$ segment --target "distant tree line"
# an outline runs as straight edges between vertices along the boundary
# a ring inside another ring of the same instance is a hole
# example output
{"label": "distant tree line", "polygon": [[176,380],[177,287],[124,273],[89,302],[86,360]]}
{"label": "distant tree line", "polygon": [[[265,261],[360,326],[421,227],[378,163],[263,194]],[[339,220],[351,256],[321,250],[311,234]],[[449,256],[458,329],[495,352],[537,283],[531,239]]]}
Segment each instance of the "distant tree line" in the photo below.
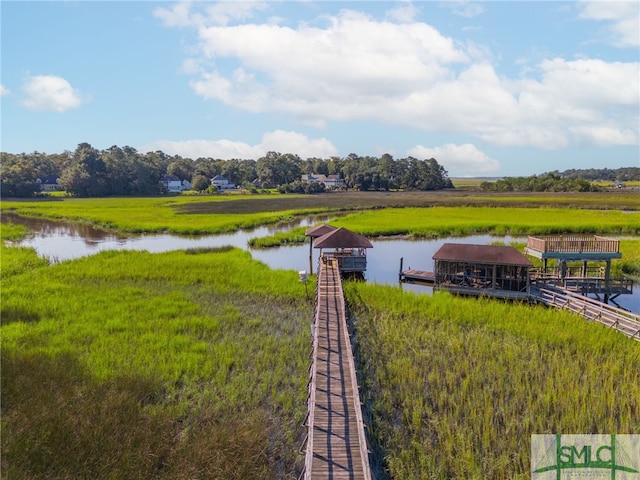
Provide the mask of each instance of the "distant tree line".
{"label": "distant tree line", "polygon": [[380,157],[360,156],[353,153],[344,158],[332,157],[328,159],[314,158],[302,159],[295,154],[270,152],[258,159],[237,159],[225,160],[201,157],[194,160],[176,155],[171,156],[159,151],[142,154],[134,148],[113,146],[104,150],[95,149],[89,143],[80,143],[73,152],[68,151],[58,154],[46,154],[38,152],[17,154],[1,153],[0,174],[0,192],[3,197],[27,197],[38,193],[40,189],[37,179],[49,175],[59,175],[59,183],[69,194],[80,197],[157,195],[163,193],[163,185],[160,180],[165,175],[174,175],[180,179],[190,181],[194,189],[202,191],[209,189],[211,178],[221,175],[237,185],[253,191],[264,188],[279,188],[281,192],[295,192],[312,193],[324,191],[324,185],[314,185],[300,181],[303,174],[339,175],[347,189],[372,190],[406,189],[411,190],[436,190],[453,187],[446,171],[435,159],[420,160],[412,157],[397,159],[386,153]]}
{"label": "distant tree line", "polygon": [[640,168],[631,167],[616,169],[600,169],[568,170],[561,173],[557,171],[525,177],[507,177],[491,182],[485,181],[480,184],[480,188],[485,191],[506,192],[528,191],[535,192],[585,192],[602,190],[603,189],[593,182],[601,181],[620,182],[640,180]]}
{"label": "distant tree line", "polygon": [[547,173],[538,176],[520,177],[507,177],[491,182],[484,181],[480,185],[480,189],[487,191],[502,192],[580,192],[598,191],[601,189],[590,181],[581,177],[575,178],[565,178],[553,173]]}
{"label": "distant tree line", "polygon": [[625,168],[611,169],[606,168],[602,169],[572,169],[562,172],[554,171],[553,173],[564,178],[581,178],[592,181],[608,181],[615,182],[640,181],[640,167],[623,167]]}

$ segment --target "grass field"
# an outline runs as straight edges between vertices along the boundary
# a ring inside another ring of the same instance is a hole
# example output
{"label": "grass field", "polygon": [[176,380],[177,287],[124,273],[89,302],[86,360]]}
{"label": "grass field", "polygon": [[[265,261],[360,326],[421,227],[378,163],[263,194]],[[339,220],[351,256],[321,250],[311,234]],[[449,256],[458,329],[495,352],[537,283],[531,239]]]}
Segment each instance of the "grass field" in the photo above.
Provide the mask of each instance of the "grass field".
{"label": "grass field", "polygon": [[[49,265],[32,251],[2,244],[0,270],[2,334],[1,435],[2,479],[196,479],[297,478],[303,458],[296,452],[303,432],[312,307],[295,272],[271,270],[237,249],[200,250],[154,254],[142,252],[105,252],[91,257]],[[531,306],[457,298],[446,294],[416,295],[397,288],[346,282],[346,292],[353,323],[366,414],[380,480],[387,478],[528,479],[530,433],[619,433],[640,432],[640,344],[568,313]],[[370,235],[437,236],[476,232],[513,233],[595,232],[638,235],[640,198],[615,194],[497,197],[409,192],[402,194],[295,196],[173,197],[146,199],[69,199],[2,203],[2,210],[31,215],[75,219],[129,231],[216,232],[325,211],[347,213],[331,222]],[[640,275],[640,239],[622,239],[622,273]],[[3,240],[18,239],[25,231],[20,227],[3,224],[0,233]],[[302,228],[276,242],[299,241]]]}
{"label": "grass field", "polygon": [[378,459],[378,478],[481,479],[506,480],[530,478],[530,436],[534,433],[623,433],[640,431],[640,344],[598,324],[587,322],[579,316],[535,306],[516,305],[486,300],[458,298],[445,293],[427,296],[403,292],[396,288],[346,282],[345,286],[357,340],[357,354],[370,437]]}
{"label": "grass field", "polygon": [[[348,213],[331,220],[331,226],[344,227],[369,237],[386,236],[404,236],[412,238],[438,238],[479,234],[506,235],[535,235],[580,233],[584,234],[635,235],[640,234],[640,214],[624,212],[617,210],[581,210],[578,216],[573,208],[541,208],[481,207],[473,207],[391,208]],[[304,241],[304,227],[266,237],[252,240],[251,247],[271,247],[291,243],[300,243]]]}
{"label": "grass field", "polygon": [[128,232],[169,232],[183,234],[217,233],[279,222],[296,216],[327,212],[345,212],[353,210],[375,210],[391,207],[431,207],[436,206],[467,207],[558,208],[601,210],[640,210],[640,196],[632,193],[616,192],[581,194],[516,194],[508,195],[473,193],[452,190],[439,192],[350,192],[313,195],[290,195],[270,194],[266,195],[202,196],[181,196],[146,198],[55,199],[18,201],[4,200],[0,206],[3,212],[12,211],[22,215],[75,220],[91,223],[98,226]]}
{"label": "grass field", "polygon": [[142,252],[107,252],[88,258],[47,266],[32,267],[4,276],[4,265],[17,250],[9,247],[2,257],[2,478],[11,479],[127,479],[296,478],[302,457],[296,452],[303,433],[310,334],[309,326],[312,309],[295,272],[271,271],[240,250],[179,252],[155,255]]}

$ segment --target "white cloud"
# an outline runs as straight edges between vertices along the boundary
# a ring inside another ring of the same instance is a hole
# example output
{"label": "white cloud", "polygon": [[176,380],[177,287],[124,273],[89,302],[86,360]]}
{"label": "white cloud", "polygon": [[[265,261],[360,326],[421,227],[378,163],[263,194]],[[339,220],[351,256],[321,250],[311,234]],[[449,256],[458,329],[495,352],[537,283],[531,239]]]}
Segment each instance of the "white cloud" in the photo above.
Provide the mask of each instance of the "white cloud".
{"label": "white cloud", "polygon": [[303,25],[296,29],[284,26],[249,24],[227,27],[214,26],[200,29],[202,53],[210,59],[225,58],[236,58],[242,66],[233,72],[210,71],[191,83],[196,93],[208,99],[215,99],[238,108],[254,111],[286,111],[306,122],[315,122],[319,119],[336,120],[359,118],[385,117],[384,108],[407,97],[410,93],[442,79],[450,74],[445,65],[469,61],[467,55],[456,47],[452,39],[442,36],[432,27],[423,23],[396,24],[386,21],[378,22],[361,13],[343,10],[339,16],[329,18],[329,24],[325,29]]}
{"label": "white cloud", "polygon": [[209,157],[217,159],[258,159],[270,151],[298,154],[302,159],[312,157],[327,158],[337,155],[337,149],[326,138],[312,139],[303,134],[290,131],[277,130],[263,134],[260,144],[252,145],[242,142],[227,140],[218,140],[214,141],[204,140],[171,141],[167,140],[155,141],[137,149],[144,152],[160,150],[170,155],[180,155],[187,158],[195,159],[201,157]]}
{"label": "white cloud", "polygon": [[[640,82],[638,62],[614,62],[585,58],[578,60],[555,58],[529,65],[520,78],[509,78],[498,74],[493,64],[495,55],[484,45],[456,42],[426,23],[412,20],[411,3],[403,4],[383,21],[361,12],[348,10],[293,27],[271,23],[244,23],[227,27],[205,15],[198,29],[200,57],[193,55],[185,62],[184,71],[193,74],[189,86],[202,98],[254,113],[271,112],[286,113],[305,124],[323,128],[328,122],[362,120],[404,126],[425,131],[470,134],[495,145],[523,145],[551,149],[563,148],[573,142],[602,142],[602,135],[589,134],[606,126],[610,131],[627,132],[608,137],[619,142],[639,137],[637,117],[640,101],[637,86]],[[454,4],[455,8],[474,4]],[[232,63],[232,71],[223,67]],[[401,18],[401,24],[391,20]]]}
{"label": "white cloud", "polygon": [[154,10],[153,14],[163,22],[166,27],[183,27],[196,26],[201,24],[205,21],[201,14],[194,14],[191,12],[192,2],[188,1],[184,1],[174,4],[171,8],[158,7]]}
{"label": "white cloud", "polygon": [[10,93],[9,89],[7,89],[4,85],[0,84],[0,96],[5,96],[9,94]]}
{"label": "white cloud", "polygon": [[90,100],[84,97],[78,90],[74,89],[68,81],[61,77],[52,75],[38,75],[28,77],[25,81],[22,87],[23,97],[21,102],[27,109],[62,112],[67,110],[77,108],[83,103]]}
{"label": "white cloud", "polygon": [[466,143],[461,145],[449,144],[433,148],[430,148],[418,145],[408,150],[408,154],[416,158],[423,159],[435,158],[448,172],[450,177],[483,176],[493,174],[500,170],[500,166],[499,162],[491,158],[471,144]]}
{"label": "white cloud", "polygon": [[277,130],[263,135],[262,141],[260,146],[266,151],[275,151],[283,153],[293,153],[298,154],[302,159],[312,157],[327,158],[338,155],[338,151],[330,141],[325,138],[313,139],[308,138],[306,135],[290,131]]}
{"label": "white cloud", "polygon": [[476,1],[458,0],[449,0],[441,4],[442,5],[450,9],[455,15],[467,18],[471,18],[481,14],[484,12],[484,7],[481,2]]}
{"label": "white cloud", "polygon": [[578,3],[581,10],[578,18],[608,22],[609,40],[615,45],[619,47],[636,47],[640,46],[640,4],[636,1],[585,1]]}
{"label": "white cloud", "polygon": [[194,2],[186,0],[178,2],[169,8],[157,7],[153,13],[158,18],[168,27],[185,27],[194,26],[198,27],[207,24],[212,24],[224,26],[235,20],[244,20],[252,17],[255,10],[263,10],[267,8],[266,2],[238,1],[227,1],[205,4],[203,12],[194,11]]}
{"label": "white cloud", "polygon": [[412,22],[415,18],[419,11],[419,9],[410,1],[405,1],[395,8],[388,10],[386,13],[387,18],[398,22],[405,23]]}
{"label": "white cloud", "polygon": [[638,133],[628,129],[621,129],[617,126],[612,126],[602,125],[600,126],[589,126],[575,127],[570,129],[571,133],[580,141],[584,143],[607,147],[607,146],[626,145],[638,145]]}

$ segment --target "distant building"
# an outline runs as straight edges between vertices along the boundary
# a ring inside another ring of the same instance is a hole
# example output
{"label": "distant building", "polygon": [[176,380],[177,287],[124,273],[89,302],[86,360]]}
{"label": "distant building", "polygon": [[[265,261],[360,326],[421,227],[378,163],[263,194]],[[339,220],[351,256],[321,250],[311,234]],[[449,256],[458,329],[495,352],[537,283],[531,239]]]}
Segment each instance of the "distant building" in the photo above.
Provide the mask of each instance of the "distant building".
{"label": "distant building", "polygon": [[59,185],[59,175],[55,174],[50,174],[52,175],[47,175],[37,178],[36,181],[40,186],[40,191],[60,191],[65,190],[63,186]]}
{"label": "distant building", "polygon": [[310,174],[306,174],[301,177],[301,182],[314,183],[323,183],[326,188],[339,188],[344,186],[344,180],[339,177],[339,175]]}
{"label": "distant building", "polygon": [[232,189],[236,188],[234,183],[229,181],[228,179],[221,175],[217,175],[210,180],[212,185],[216,186],[219,190],[225,190]]}
{"label": "distant building", "polygon": [[173,193],[177,193],[182,191],[182,183],[179,177],[175,175],[163,175],[160,179],[160,181],[165,187],[168,192]]}

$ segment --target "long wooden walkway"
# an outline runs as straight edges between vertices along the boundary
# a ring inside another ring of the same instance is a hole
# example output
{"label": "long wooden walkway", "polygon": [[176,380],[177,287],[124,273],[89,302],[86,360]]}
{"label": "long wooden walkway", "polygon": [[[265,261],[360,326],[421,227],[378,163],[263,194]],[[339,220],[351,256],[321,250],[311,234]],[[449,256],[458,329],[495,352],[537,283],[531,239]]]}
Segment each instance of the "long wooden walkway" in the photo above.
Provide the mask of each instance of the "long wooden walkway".
{"label": "long wooden walkway", "polygon": [[553,307],[571,310],[581,315],[590,320],[596,321],[616,330],[636,340],[640,341],[640,316],[593,299],[559,288],[540,288],[532,287],[530,293],[530,297],[547,305]]}
{"label": "long wooden walkway", "polygon": [[371,475],[354,362],[347,326],[343,290],[337,261],[328,258],[326,263],[321,260],[318,272],[318,283],[316,295],[316,308],[313,331],[313,361],[310,369],[305,467],[303,474],[305,479],[332,479],[371,480]]}

